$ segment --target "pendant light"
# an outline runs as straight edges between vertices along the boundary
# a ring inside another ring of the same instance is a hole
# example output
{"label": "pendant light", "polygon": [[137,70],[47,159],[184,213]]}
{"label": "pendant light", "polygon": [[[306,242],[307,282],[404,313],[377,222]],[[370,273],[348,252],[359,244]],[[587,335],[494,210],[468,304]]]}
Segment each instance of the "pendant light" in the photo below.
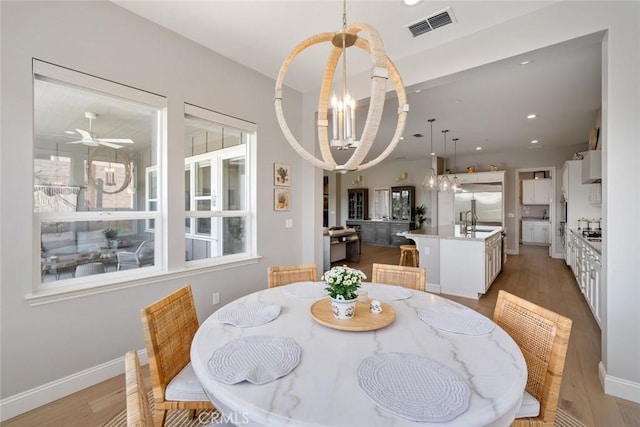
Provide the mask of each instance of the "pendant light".
{"label": "pendant light", "polygon": [[[308,38],[297,45],[283,63],[276,81],[274,102],[278,123],[287,141],[303,159],[317,167],[342,173],[367,169],[379,163],[391,154],[398,144],[405,128],[409,108],[403,81],[392,61],[387,57],[380,35],[374,27],[365,23],[358,23],[347,25],[346,0],[343,0],[342,29],[336,32],[325,32]],[[283,89],[285,75],[294,59],[306,49],[324,42],[330,42],[333,46],[324,68],[318,104],[317,133],[320,159],[310,152],[299,143],[286,123],[283,106]],[[355,105],[348,93],[346,85],[346,53],[348,48],[353,46],[366,52],[371,56],[370,102],[362,133],[358,139],[355,132]],[[388,83],[392,83],[398,99],[396,130],[386,148],[375,158],[367,162],[363,163],[378,133],[384,108]],[[342,99],[335,98],[335,103],[330,103],[329,99],[334,76],[339,60],[342,59]],[[355,149],[345,164],[337,164],[331,151],[331,147],[342,150]],[[333,126],[331,138],[329,138],[329,122]],[[332,112],[329,118],[329,107],[333,104]]]}
{"label": "pendant light", "polygon": [[453,138],[452,140],[454,143],[454,177],[452,183],[452,191],[455,193],[459,193],[461,192],[461,188],[457,175],[457,142],[460,138]]}
{"label": "pendant light", "polygon": [[435,153],[433,150],[433,123],[436,119],[432,118],[427,120],[430,124],[430,136],[431,142],[430,140],[431,147],[430,151],[431,161],[431,168],[429,174],[425,178],[423,184],[427,189],[432,190],[438,190],[438,179],[437,174],[434,168]]}
{"label": "pendant light", "polygon": [[444,138],[444,173],[439,183],[439,191],[443,192],[452,193],[452,184],[448,176],[448,172],[446,166],[446,138],[448,131],[450,130],[446,129],[442,131]]}

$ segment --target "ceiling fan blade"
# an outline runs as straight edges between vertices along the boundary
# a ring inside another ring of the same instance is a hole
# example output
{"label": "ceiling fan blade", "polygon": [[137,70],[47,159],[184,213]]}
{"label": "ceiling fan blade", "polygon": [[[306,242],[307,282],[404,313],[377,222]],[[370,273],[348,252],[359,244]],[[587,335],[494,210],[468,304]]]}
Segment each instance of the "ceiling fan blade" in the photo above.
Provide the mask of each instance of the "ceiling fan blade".
{"label": "ceiling fan blade", "polygon": [[110,143],[111,142],[105,142],[104,140],[100,140],[99,138],[98,142],[101,146],[102,145],[115,149],[118,149],[123,148],[119,145]]}
{"label": "ceiling fan blade", "polygon": [[82,143],[85,141],[81,140],[78,140],[74,141],[70,141],[66,142],[69,144],[75,144]]}
{"label": "ceiling fan blade", "polygon": [[76,128],[76,131],[81,135],[82,139],[92,140],[93,139],[90,133],[86,131],[79,129]]}
{"label": "ceiling fan blade", "polygon": [[107,138],[97,138],[98,141],[103,142],[110,142],[124,144],[133,144],[134,142],[133,140],[126,138],[127,139]]}

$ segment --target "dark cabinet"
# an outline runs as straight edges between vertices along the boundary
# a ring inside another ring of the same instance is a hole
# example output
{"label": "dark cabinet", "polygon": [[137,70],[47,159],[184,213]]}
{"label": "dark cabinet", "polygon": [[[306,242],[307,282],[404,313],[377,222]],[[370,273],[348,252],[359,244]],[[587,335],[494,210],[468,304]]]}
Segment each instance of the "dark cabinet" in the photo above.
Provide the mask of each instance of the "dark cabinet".
{"label": "dark cabinet", "polygon": [[404,222],[380,221],[361,221],[357,222],[346,222],[349,227],[359,227],[361,243],[382,246],[398,246],[402,244],[412,244],[412,242],[401,236],[397,236],[397,233],[407,231],[411,229],[413,223],[408,221]]}
{"label": "dark cabinet", "polygon": [[368,219],[368,189],[364,188],[365,189],[348,189],[348,219],[358,219],[363,220]]}
{"label": "dark cabinet", "polygon": [[369,244],[373,244],[375,241],[375,228],[373,222],[363,222],[360,226],[360,235],[362,243]]}
{"label": "dark cabinet", "polygon": [[412,221],[413,219],[415,208],[415,186],[402,186],[400,187],[391,187],[391,220],[400,221]]}

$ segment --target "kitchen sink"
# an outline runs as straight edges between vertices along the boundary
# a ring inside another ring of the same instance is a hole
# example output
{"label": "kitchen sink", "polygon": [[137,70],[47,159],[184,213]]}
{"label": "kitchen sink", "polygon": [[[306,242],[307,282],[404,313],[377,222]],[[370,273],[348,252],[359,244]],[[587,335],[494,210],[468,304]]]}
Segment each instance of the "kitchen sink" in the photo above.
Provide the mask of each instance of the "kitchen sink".
{"label": "kitchen sink", "polygon": [[475,232],[492,232],[496,230],[490,229],[480,229],[476,228]]}

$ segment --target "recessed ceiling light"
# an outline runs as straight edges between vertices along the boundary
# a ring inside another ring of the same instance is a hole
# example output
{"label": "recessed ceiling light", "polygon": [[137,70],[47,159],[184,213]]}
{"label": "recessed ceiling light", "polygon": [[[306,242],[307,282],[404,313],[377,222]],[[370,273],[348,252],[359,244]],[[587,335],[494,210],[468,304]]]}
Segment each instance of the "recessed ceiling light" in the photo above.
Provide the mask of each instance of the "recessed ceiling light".
{"label": "recessed ceiling light", "polygon": [[64,133],[69,134],[75,134],[75,132],[73,131],[67,130],[65,131],[64,132]]}
{"label": "recessed ceiling light", "polygon": [[423,0],[401,0],[401,3],[402,5],[410,7],[415,6],[423,2]]}
{"label": "recessed ceiling light", "polygon": [[533,60],[525,60],[521,62],[520,61],[520,65],[525,65],[529,64],[533,62]]}
{"label": "recessed ceiling light", "polygon": [[536,144],[540,141],[536,140],[533,140],[532,139],[531,144]]}
{"label": "recessed ceiling light", "polygon": [[404,140],[404,136],[402,136],[401,135],[400,140]]}
{"label": "recessed ceiling light", "polygon": [[431,156],[435,156],[436,154],[437,153],[433,152],[432,151]]}
{"label": "recessed ceiling light", "polygon": [[535,114],[529,114],[528,116],[527,114],[527,119],[533,119],[537,117],[537,115]]}
{"label": "recessed ceiling light", "polygon": [[419,89],[415,90],[415,93],[419,93],[423,90],[422,89]]}
{"label": "recessed ceiling light", "polygon": [[482,150],[482,147],[480,146],[476,147],[475,149],[478,151]]}

